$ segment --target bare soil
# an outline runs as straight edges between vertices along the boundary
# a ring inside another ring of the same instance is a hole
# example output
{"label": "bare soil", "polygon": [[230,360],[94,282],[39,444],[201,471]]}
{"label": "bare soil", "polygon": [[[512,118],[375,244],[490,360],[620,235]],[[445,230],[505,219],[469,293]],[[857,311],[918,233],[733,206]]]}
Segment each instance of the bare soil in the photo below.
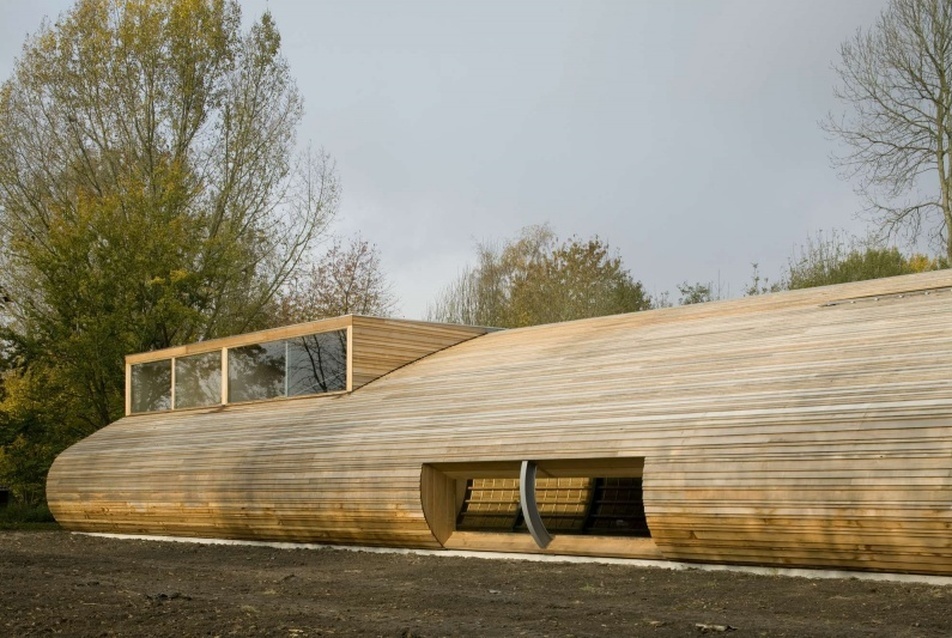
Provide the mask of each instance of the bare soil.
{"label": "bare soil", "polygon": [[432,637],[437,636],[690,636],[694,635],[847,637],[862,636],[952,636],[952,587],[848,579],[822,580],[730,572],[680,571],[622,565],[551,563],[343,551],[212,545],[100,538],[57,531],[35,532],[4,531],[0,533],[0,636],[275,636],[291,638],[338,636]]}

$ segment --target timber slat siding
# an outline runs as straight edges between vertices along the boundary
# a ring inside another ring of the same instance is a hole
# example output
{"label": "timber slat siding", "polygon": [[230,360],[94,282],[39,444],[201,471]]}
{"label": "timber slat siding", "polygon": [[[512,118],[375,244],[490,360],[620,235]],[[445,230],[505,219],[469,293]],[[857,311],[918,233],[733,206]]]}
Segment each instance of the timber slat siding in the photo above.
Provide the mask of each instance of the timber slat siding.
{"label": "timber slat siding", "polygon": [[[126,356],[126,415],[132,414],[131,365],[224,350],[232,348],[336,331],[346,331],[348,335],[346,391],[352,391],[392,371],[427,355],[487,332],[488,328],[433,323],[429,322],[347,315],[339,317],[216,339]],[[223,396],[227,396],[228,373],[222,373]],[[223,369],[226,359],[223,354]]]}
{"label": "timber slat siding", "polygon": [[373,380],[414,361],[462,341],[485,333],[486,329],[465,326],[445,325],[357,316],[352,316],[353,338],[351,342],[353,370],[353,389],[359,388]]}
{"label": "timber slat siding", "polygon": [[[68,529],[430,547],[441,546],[423,514],[420,491],[424,465],[555,459],[644,458],[644,500],[652,539],[610,539],[562,539],[546,551],[663,557],[676,560],[833,567],[952,574],[952,274],[948,271],[485,334],[426,356],[414,349],[415,335],[383,322],[365,331],[354,319],[354,360],[372,369],[390,340],[402,340],[402,367],[350,394],[201,411],[139,415],[114,423],[61,454],[50,472],[47,492],[54,515]],[[446,546],[490,548],[501,543],[527,551],[526,536],[497,538],[451,531],[448,517],[433,521]]]}

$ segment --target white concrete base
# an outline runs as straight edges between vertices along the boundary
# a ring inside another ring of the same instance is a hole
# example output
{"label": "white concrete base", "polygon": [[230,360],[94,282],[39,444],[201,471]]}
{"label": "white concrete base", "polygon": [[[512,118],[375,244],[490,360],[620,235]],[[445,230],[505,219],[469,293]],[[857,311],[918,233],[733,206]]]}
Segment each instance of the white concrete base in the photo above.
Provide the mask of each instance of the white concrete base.
{"label": "white concrete base", "polygon": [[952,576],[942,576],[914,574],[821,569],[769,567],[723,564],[689,563],[671,561],[580,556],[531,554],[475,551],[414,549],[283,542],[257,541],[208,538],[73,532],[77,534],[116,539],[192,543],[211,545],[237,545],[265,547],[279,549],[336,550],[375,553],[421,555],[443,557],[458,557],[539,562],[613,564],[637,567],[651,567],[675,570],[726,571],[762,575],[794,577],[813,579],[848,579],[952,586]]}

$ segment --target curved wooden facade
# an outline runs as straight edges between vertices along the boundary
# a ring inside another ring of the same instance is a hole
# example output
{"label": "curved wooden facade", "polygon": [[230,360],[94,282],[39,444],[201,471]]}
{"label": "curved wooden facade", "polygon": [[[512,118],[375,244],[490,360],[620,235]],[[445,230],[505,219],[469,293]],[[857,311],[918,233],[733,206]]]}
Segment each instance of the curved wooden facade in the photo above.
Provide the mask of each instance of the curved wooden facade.
{"label": "curved wooden facade", "polygon": [[[353,391],[319,397],[127,416],[70,448],[55,461],[48,480],[48,501],[59,523],[71,530],[434,548],[462,548],[660,558],[672,560],[879,570],[952,575],[952,273],[947,271],[484,334],[470,333]],[[520,507],[514,486],[528,461],[560,505],[550,505],[549,520],[561,511],[569,522],[591,516],[593,490],[616,480],[641,499],[647,530],[630,534],[554,532],[544,548],[515,521],[508,530],[488,522]]]}

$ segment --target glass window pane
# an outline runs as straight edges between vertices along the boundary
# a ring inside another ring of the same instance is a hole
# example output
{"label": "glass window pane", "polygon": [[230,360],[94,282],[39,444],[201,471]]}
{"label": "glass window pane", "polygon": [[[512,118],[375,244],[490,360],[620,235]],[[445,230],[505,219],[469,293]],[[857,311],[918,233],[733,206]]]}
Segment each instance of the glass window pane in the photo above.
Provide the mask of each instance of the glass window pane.
{"label": "glass window pane", "polygon": [[285,355],[286,345],[285,341],[276,341],[228,349],[228,402],[235,402],[259,400],[285,396]]}
{"label": "glass window pane", "polygon": [[171,409],[171,359],[160,361],[131,365],[131,412],[138,413]]}
{"label": "glass window pane", "polygon": [[216,405],[221,404],[221,351],[216,351],[208,353],[179,358],[175,359],[175,409],[203,406]]}
{"label": "glass window pane", "polygon": [[296,396],[346,390],[346,330],[337,331],[305,336],[288,340],[288,396]]}

